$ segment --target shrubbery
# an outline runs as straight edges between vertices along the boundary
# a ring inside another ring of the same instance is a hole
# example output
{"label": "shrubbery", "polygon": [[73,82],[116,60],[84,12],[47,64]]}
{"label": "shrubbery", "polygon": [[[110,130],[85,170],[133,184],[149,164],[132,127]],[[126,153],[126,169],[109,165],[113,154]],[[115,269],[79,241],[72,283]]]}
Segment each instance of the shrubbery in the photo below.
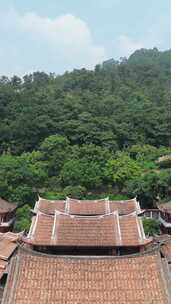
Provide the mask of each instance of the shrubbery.
{"label": "shrubbery", "polygon": [[160,234],[160,222],[157,220],[156,219],[144,218],[143,221],[144,231],[147,237],[150,236],[154,236]]}

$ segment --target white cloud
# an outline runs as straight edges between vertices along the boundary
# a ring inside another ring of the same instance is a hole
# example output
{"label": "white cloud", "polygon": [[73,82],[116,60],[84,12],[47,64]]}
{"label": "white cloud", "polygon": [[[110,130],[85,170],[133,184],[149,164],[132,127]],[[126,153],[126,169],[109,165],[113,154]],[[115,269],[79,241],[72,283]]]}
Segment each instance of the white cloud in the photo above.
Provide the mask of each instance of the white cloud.
{"label": "white cloud", "polygon": [[135,50],[140,49],[146,46],[145,45],[145,44],[139,41],[135,40],[130,37],[126,35],[121,35],[120,37],[119,35],[117,46],[118,44],[118,48],[119,50],[120,56],[128,56],[132,54]]}
{"label": "white cloud", "polygon": [[119,36],[116,43],[115,44],[117,51],[120,56],[127,56],[127,57],[132,54],[135,50],[143,48],[152,48],[156,47],[162,50],[169,48],[170,48],[170,37],[169,39],[171,32],[171,17],[169,13],[167,16],[158,17],[156,20],[154,20],[152,25],[147,27],[147,30],[137,39],[131,37],[133,36],[129,35],[124,35],[124,34]]}
{"label": "white cloud", "polygon": [[44,40],[52,51],[58,51],[66,57],[70,58],[71,61],[74,55],[78,60],[78,62],[87,67],[92,68],[96,64],[104,60],[105,56],[105,48],[98,46],[94,43],[91,31],[86,23],[81,19],[70,14],[65,15],[57,17],[54,19],[39,16],[33,13],[28,13],[18,19],[18,24],[20,28],[27,33],[32,35],[35,39],[40,40]]}
{"label": "white cloud", "polygon": [[[64,69],[68,68],[68,69],[81,67],[92,68],[98,63],[102,61],[106,58],[105,52],[105,48],[96,44],[94,41],[92,32],[87,23],[78,17],[71,14],[67,14],[62,16],[57,16],[56,18],[42,17],[35,13],[29,12],[21,15],[14,10],[12,10],[7,13],[0,16],[0,38],[3,31],[11,35],[17,36],[17,40],[13,45],[19,50],[22,38],[23,40],[22,48],[30,43],[30,53],[34,53],[34,49],[37,51],[40,47],[40,57],[36,59],[39,63],[39,67],[35,65],[36,69],[40,68],[40,58],[44,61],[42,64],[42,69],[44,69],[45,61],[49,60],[55,66],[65,63]],[[31,61],[29,51],[27,50],[28,54],[26,54],[27,58]],[[29,68],[32,69],[31,65]],[[37,55],[35,51],[35,56]]]}

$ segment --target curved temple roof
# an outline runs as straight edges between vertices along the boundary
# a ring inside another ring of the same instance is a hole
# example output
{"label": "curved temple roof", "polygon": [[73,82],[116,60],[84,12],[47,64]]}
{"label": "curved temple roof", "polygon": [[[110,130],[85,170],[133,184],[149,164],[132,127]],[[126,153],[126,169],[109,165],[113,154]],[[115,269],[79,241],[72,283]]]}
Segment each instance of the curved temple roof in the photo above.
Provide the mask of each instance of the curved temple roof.
{"label": "curved temple roof", "polygon": [[38,212],[36,216],[32,220],[32,224],[28,236],[25,241],[35,245],[58,246],[77,246],[79,247],[84,246],[88,247],[93,246],[109,247],[122,246],[140,246],[151,242],[151,239],[147,239],[145,236],[142,223],[141,218],[137,217],[136,213],[120,217],[117,211],[109,214],[98,216],[78,216],[61,213],[56,211],[54,216],[45,214]]}
{"label": "curved temple roof", "polygon": [[55,214],[55,210],[56,210],[70,214],[81,215],[102,215],[117,211],[122,215],[129,214],[133,212],[135,212],[138,214],[142,212],[140,208],[140,206],[136,198],[128,200],[120,201],[111,201],[110,202],[108,198],[97,200],[79,200],[68,198],[67,199],[62,201],[60,200],[47,200],[39,197],[39,199],[36,203],[35,205],[34,212],[37,213],[38,211],[42,212],[46,214]]}
{"label": "curved temple roof", "polygon": [[162,304],[167,304],[171,303],[170,290],[168,284],[168,274],[157,252],[151,254],[118,258],[119,257],[77,257],[51,256],[26,252],[21,251],[13,260],[11,264],[9,275],[2,302],[2,304],[31,304],[35,303],[44,304],[58,303],[63,304],[87,303],[102,304],[106,303],[111,304],[115,303],[130,304],[145,304],[149,303]]}

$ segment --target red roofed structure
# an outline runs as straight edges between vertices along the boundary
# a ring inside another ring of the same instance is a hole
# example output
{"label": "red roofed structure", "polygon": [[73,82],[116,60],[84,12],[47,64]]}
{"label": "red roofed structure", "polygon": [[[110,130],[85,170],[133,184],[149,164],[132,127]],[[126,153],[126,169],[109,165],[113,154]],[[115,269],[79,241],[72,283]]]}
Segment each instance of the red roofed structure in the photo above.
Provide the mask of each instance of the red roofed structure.
{"label": "red roofed structure", "polygon": [[21,250],[17,256],[13,258],[7,283],[3,297],[2,304],[51,304],[55,303],[66,304],[86,303],[101,304],[158,304],[171,304],[169,274],[158,253],[152,252],[145,255],[122,257],[96,257],[50,256]]}
{"label": "red roofed structure", "polygon": [[[91,253],[93,252],[92,248],[96,249],[95,254],[97,251],[97,247],[100,254],[100,247],[102,254],[118,254],[138,252],[144,249],[146,245],[150,243],[152,239],[147,239],[144,233],[142,221],[135,213],[123,216],[119,216],[118,211],[108,214],[97,216],[80,216],[67,214],[56,211],[54,216],[45,214],[38,212],[36,216],[32,220],[32,224],[28,236],[25,240],[27,243],[31,244],[38,249],[45,250],[50,247],[56,248],[56,253],[62,250],[62,253],[71,253],[74,248],[77,248],[77,253],[86,252]],[[84,250],[78,249],[84,246]]]}
{"label": "red roofed structure", "polygon": [[22,239],[21,238],[22,234],[18,234],[10,232],[6,232],[8,233],[0,233],[0,303],[1,303],[4,287],[4,283],[6,282],[7,274],[8,274],[9,266],[11,258],[14,254],[15,253],[17,248],[18,248],[18,241]]}
{"label": "red roofed structure", "polygon": [[13,256],[3,297],[2,304],[85,304],[89,303],[94,304],[171,304],[171,291],[170,270],[165,258],[161,259],[159,251],[151,250],[152,239],[145,236],[141,217],[137,216],[142,212],[136,199],[125,201],[110,201],[106,199],[94,201],[81,201],[68,198],[64,201],[50,201],[39,198],[33,210],[34,214],[29,233],[24,239],[24,244],[19,249],[17,254]]}
{"label": "red roofed structure", "polygon": [[33,211],[36,213],[39,211],[46,214],[54,214],[56,209],[57,210],[66,213],[74,215],[102,215],[111,213],[117,210],[120,215],[124,215],[129,214],[135,212],[139,215],[142,211],[140,207],[139,203],[136,199],[136,198],[128,200],[112,201],[111,202],[108,198],[96,200],[82,200],[72,199],[67,197],[66,200],[60,201],[62,200],[50,200],[44,199],[39,197],[39,200],[36,202],[35,207]]}

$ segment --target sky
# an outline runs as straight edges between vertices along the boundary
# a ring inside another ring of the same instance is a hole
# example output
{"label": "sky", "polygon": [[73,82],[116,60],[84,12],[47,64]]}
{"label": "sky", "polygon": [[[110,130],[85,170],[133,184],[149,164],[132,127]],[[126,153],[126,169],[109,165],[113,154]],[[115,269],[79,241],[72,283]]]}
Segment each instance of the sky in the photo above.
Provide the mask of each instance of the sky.
{"label": "sky", "polygon": [[118,59],[124,56],[129,57],[136,49],[157,47],[160,50],[171,49],[171,0],[79,0],[0,0],[0,75],[6,75],[10,77],[15,74],[20,76],[37,71],[52,72],[59,74],[79,68],[84,68],[91,69],[97,64],[111,58]]}

